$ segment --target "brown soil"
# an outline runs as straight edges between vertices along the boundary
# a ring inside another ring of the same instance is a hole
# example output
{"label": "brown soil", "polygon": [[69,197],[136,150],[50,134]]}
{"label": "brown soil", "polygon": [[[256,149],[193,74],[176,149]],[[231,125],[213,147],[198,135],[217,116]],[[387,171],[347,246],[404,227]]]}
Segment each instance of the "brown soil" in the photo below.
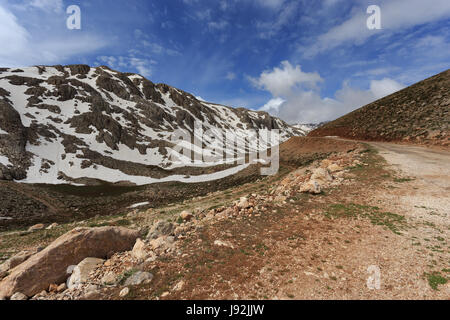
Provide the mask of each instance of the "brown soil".
{"label": "brown soil", "polygon": [[[170,293],[162,299],[450,299],[450,287],[448,283],[432,289],[429,283],[429,275],[435,273],[448,278],[450,256],[448,243],[449,235],[448,219],[435,219],[436,215],[448,215],[446,211],[433,214],[422,208],[418,211],[420,215],[408,213],[413,204],[418,207],[424,202],[420,199],[405,206],[404,194],[419,193],[421,185],[416,185],[404,177],[404,173],[392,168],[378,155],[369,148],[364,157],[365,166],[353,168],[351,172],[354,176],[351,183],[329,190],[319,196],[301,195],[289,199],[284,203],[273,203],[259,215],[223,221],[207,226],[193,236],[185,239],[181,247],[184,255],[161,260],[149,270],[156,275],[152,284],[131,289],[130,299],[160,299],[163,292]],[[370,266],[379,267],[381,274],[381,288],[372,290],[367,287]],[[109,289],[97,298],[117,300],[119,289]],[[213,246],[215,240],[229,241],[234,248]],[[186,283],[179,293],[171,289],[182,279]],[[355,208],[359,206],[370,214],[361,217]],[[381,213],[393,219],[379,221],[377,217]],[[339,213],[332,208],[343,208],[347,215]]]}

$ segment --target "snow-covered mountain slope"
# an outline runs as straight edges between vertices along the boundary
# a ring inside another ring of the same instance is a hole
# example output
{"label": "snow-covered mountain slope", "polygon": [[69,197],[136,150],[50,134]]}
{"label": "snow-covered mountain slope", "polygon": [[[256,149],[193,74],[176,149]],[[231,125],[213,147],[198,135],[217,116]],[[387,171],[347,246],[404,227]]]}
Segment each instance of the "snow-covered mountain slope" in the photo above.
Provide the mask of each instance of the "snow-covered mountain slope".
{"label": "snow-covered mountain slope", "polygon": [[323,122],[316,124],[312,123],[306,124],[299,124],[291,125],[295,128],[301,131],[302,131],[302,133],[306,135],[310,132],[318,128],[327,123],[328,122]]}
{"label": "snow-covered mountain slope", "polygon": [[[248,130],[279,129],[281,142],[294,135],[303,135],[303,132],[266,113],[228,107],[198,100],[193,95],[164,84],[155,84],[140,75],[118,72],[103,66],[94,68],[84,65],[40,66],[18,69],[0,68],[0,179],[13,180],[29,183],[90,183],[92,179],[116,183],[125,181],[140,185],[157,182],[174,180],[194,182],[219,178],[237,171],[245,166],[228,167],[219,172],[207,174],[200,170],[191,172],[180,168],[181,164],[173,163],[170,155],[179,152],[172,140],[175,130],[183,129],[193,135],[198,133],[194,128],[199,122],[203,130],[232,132],[238,141],[249,141],[246,148],[255,149],[254,139],[249,139]],[[208,140],[202,144],[214,143]]]}

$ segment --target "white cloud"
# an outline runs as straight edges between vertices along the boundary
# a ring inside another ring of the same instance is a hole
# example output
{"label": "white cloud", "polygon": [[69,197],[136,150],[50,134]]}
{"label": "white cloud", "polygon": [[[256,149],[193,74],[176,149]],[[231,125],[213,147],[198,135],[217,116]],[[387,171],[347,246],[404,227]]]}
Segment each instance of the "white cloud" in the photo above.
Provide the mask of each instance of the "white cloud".
{"label": "white cloud", "polygon": [[[274,97],[258,110],[266,111],[281,118],[290,123],[311,123],[332,120],[353,110],[404,88],[404,86],[394,80],[387,78],[380,80],[372,80],[369,89],[363,90],[350,87],[345,81],[342,88],[336,92],[334,98],[321,98],[317,84],[323,81],[318,73],[304,73],[298,65],[294,68],[288,61],[282,63],[283,69],[275,68],[271,71],[266,71],[262,73],[258,79],[251,79],[252,82],[260,88],[270,92]],[[304,86],[305,83],[310,86]]]}
{"label": "white cloud", "polygon": [[366,26],[366,21],[369,16],[366,12],[366,7],[359,6],[354,8],[352,17],[339,25],[332,28],[327,32],[319,36],[312,45],[299,48],[307,58],[322,52],[335,48],[340,45],[348,43],[357,45],[361,44],[374,35],[394,33],[399,32],[412,27],[427,23],[441,20],[450,17],[450,1],[446,0],[434,0],[431,2],[420,0],[400,0],[392,1],[384,0],[379,5],[381,9],[382,30],[369,30]]}
{"label": "white cloud", "polygon": [[33,0],[28,4],[32,7],[34,7],[47,11],[62,12],[63,10],[63,1],[61,0]]}
{"label": "white cloud", "polygon": [[307,73],[302,71],[299,65],[293,67],[288,60],[281,62],[281,68],[276,67],[272,70],[265,71],[256,79],[251,77],[250,80],[256,87],[269,91],[274,96],[282,96],[287,95],[301,87],[305,86],[311,88],[316,87],[317,83],[324,81],[317,72],[313,73]]}
{"label": "white cloud", "polygon": [[[15,15],[0,4],[0,43],[4,43],[7,47],[0,51],[0,65],[7,67],[20,67],[34,65],[60,63],[65,60],[75,56],[76,57],[83,54],[92,52],[107,45],[106,41],[94,34],[88,32],[78,33],[72,32],[69,38],[62,33],[57,35],[37,30],[28,30],[21,25]],[[34,3],[37,5],[42,5],[42,9],[49,8],[57,8],[44,1]]]}
{"label": "white cloud", "polygon": [[269,100],[263,107],[262,106],[259,110],[263,111],[272,112],[274,111],[277,112],[279,111],[279,107],[284,103],[287,101],[279,97]]}
{"label": "white cloud", "polygon": [[20,54],[26,48],[29,38],[29,33],[17,22],[17,18],[11,13],[0,6],[0,42],[8,47],[7,51],[5,47],[0,51],[0,62],[3,66],[7,66],[12,63],[12,61],[16,55]]}
{"label": "white cloud", "polygon": [[105,64],[113,69],[119,69],[125,72],[127,69],[129,73],[135,70],[141,75],[145,77],[150,77],[152,74],[152,66],[156,64],[154,60],[143,58],[136,57],[133,52],[126,56],[101,56],[97,57],[97,64]]}

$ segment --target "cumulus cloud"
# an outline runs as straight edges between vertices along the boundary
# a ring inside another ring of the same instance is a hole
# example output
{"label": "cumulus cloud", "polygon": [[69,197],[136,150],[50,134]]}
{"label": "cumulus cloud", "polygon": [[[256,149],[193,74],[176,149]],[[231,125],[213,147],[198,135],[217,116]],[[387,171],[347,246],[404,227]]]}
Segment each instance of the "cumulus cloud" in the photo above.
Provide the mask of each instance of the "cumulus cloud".
{"label": "cumulus cloud", "polygon": [[[392,79],[386,78],[379,80],[371,80],[369,89],[364,90],[353,88],[346,82],[344,82],[342,88],[336,92],[334,98],[322,98],[317,84],[322,82],[322,79],[318,73],[306,73],[302,71],[300,66],[293,67],[290,63],[286,61],[282,63],[282,68],[275,68],[271,71],[265,71],[256,79],[250,79],[254,85],[271,93],[273,98],[268,101],[260,110],[268,112],[290,123],[317,123],[323,121],[332,120],[353,110],[404,88],[405,86]],[[306,87],[302,84],[310,84]]]}
{"label": "cumulus cloud", "polygon": [[353,11],[353,15],[347,20],[331,29],[318,37],[312,45],[299,47],[305,57],[310,57],[337,47],[347,43],[360,45],[374,35],[382,33],[386,34],[400,32],[412,27],[431,22],[442,20],[450,17],[450,2],[447,0],[433,0],[432,4],[426,1],[420,0],[398,0],[394,1],[386,0],[379,3],[381,10],[382,30],[369,30],[366,26],[366,21],[369,16],[366,13],[367,7],[357,6]]}
{"label": "cumulus cloud", "polygon": [[317,83],[324,81],[317,72],[311,73],[303,72],[299,65],[293,67],[289,61],[281,61],[281,67],[276,67],[271,70],[264,71],[258,78],[249,78],[252,83],[257,87],[269,91],[274,96],[283,96],[288,95],[292,92],[302,87],[313,88],[317,86]]}

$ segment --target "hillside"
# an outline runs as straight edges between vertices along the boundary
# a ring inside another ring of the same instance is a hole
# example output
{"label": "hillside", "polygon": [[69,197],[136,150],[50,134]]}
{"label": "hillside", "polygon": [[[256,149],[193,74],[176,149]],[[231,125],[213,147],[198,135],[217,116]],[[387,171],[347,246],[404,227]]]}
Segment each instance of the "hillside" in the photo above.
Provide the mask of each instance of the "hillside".
{"label": "hillside", "polygon": [[380,141],[400,141],[424,144],[432,144],[446,146],[450,146],[450,69],[441,73],[356,110],[309,133],[309,136],[319,137],[324,136],[338,136],[353,139]]}
{"label": "hillside", "polygon": [[[21,69],[0,69],[0,180],[18,180],[29,183],[65,184],[69,183],[86,184],[98,184],[100,180],[113,183],[124,182],[140,185],[158,182],[173,181],[196,182],[216,178],[221,175],[194,178],[187,176],[205,173],[194,168],[179,169],[180,165],[173,163],[170,156],[176,152],[172,138],[175,130],[184,129],[193,136],[195,123],[201,123],[203,130],[220,130],[233,133],[237,141],[247,141],[249,150],[256,149],[255,141],[249,141],[247,130],[280,129],[280,140],[283,141],[294,135],[303,135],[302,131],[294,128],[264,112],[256,112],[244,109],[237,109],[197,100],[193,95],[164,84],[155,84],[140,75],[118,72],[105,67],[92,68],[86,65],[70,65],[66,66],[39,66]],[[212,173],[225,168],[218,168],[207,173]],[[218,162],[213,165],[221,165],[225,162]]]}

